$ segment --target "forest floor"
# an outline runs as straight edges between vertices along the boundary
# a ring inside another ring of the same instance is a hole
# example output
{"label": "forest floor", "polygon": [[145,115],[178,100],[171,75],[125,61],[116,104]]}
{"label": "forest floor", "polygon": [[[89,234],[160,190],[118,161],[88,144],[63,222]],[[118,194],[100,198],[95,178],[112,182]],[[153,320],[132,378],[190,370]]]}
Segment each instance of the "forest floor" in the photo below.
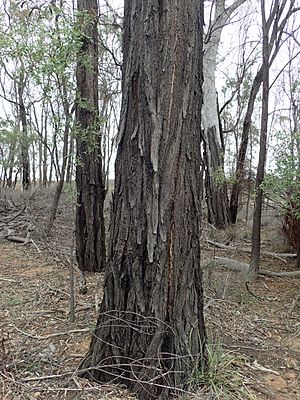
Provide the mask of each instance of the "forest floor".
{"label": "forest floor", "polygon": [[[13,220],[23,220],[22,224],[17,225],[15,236],[26,236],[22,230],[25,225],[30,227],[32,242],[20,244],[8,241],[4,238],[0,241],[0,400],[59,399],[103,399],[114,400],[136,399],[123,387],[112,385],[99,385],[80,378],[76,375],[76,369],[88,349],[93,328],[96,321],[95,292],[101,292],[103,278],[101,274],[88,276],[88,292],[85,296],[78,291],[78,273],[75,273],[75,322],[70,322],[70,300],[68,256],[70,250],[72,206],[68,193],[64,193],[52,235],[46,240],[43,231],[50,208],[51,193],[40,190],[29,199],[10,192],[0,194],[0,223],[8,219],[3,210],[18,216]],[[233,400],[238,399],[285,400],[300,400],[300,279],[264,277],[246,287],[240,278],[240,273],[219,267],[204,269],[205,311],[211,358],[216,365],[216,374],[208,379],[219,397],[201,394],[184,398]],[[250,229],[241,216],[238,226],[219,232],[210,227],[204,228],[202,257],[206,260],[216,256],[228,257],[244,262],[249,262],[249,254],[238,249],[249,245]],[[288,250],[280,231],[280,220],[275,210],[271,208],[264,212],[263,227],[263,248],[270,251],[282,252]],[[295,269],[295,262],[263,256],[261,263],[264,268],[274,271],[291,271]],[[220,249],[205,240],[226,244],[237,246],[237,250]]]}

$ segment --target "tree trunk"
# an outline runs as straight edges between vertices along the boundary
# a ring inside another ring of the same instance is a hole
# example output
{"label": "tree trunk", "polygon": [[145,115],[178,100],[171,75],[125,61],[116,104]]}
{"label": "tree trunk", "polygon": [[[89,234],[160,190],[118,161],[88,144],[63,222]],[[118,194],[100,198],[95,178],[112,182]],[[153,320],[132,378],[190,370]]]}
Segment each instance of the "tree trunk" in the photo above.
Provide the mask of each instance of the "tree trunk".
{"label": "tree trunk", "polygon": [[261,0],[262,21],[263,37],[263,52],[262,76],[263,82],[262,99],[261,122],[260,142],[259,161],[257,170],[256,183],[255,185],[256,193],[254,209],[252,233],[252,246],[251,257],[248,275],[250,281],[257,279],[259,272],[260,253],[261,241],[261,218],[263,199],[263,190],[261,186],[263,182],[265,171],[266,151],[268,127],[268,114],[269,92],[269,59],[270,55],[269,50],[269,42],[268,37],[269,33],[269,29],[266,22],[265,9],[265,1]]}
{"label": "tree trunk", "polygon": [[66,177],[66,181],[67,183],[71,183],[72,179],[74,164],[74,145],[75,139],[73,134],[71,134],[70,141],[69,151],[68,160]]}
{"label": "tree trunk", "polygon": [[202,53],[203,2],[194,0],[163,2],[156,0],[126,0],[124,12],[124,41],[123,96],[116,167],[115,189],[113,200],[109,261],[105,280],[104,295],[96,330],[88,353],[81,365],[81,369],[92,368],[82,372],[84,376],[101,381],[123,381],[136,392],[139,399],[167,399],[187,387],[187,382],[200,367],[204,369],[205,363],[203,354],[205,339],[203,308],[202,273],[200,267],[200,255],[201,201],[202,185],[199,179],[201,170],[200,143],[201,131]]}
{"label": "tree trunk", "polygon": [[47,227],[46,228],[46,234],[49,235],[52,229],[55,220],[60,199],[64,184],[66,171],[67,162],[68,154],[68,144],[71,119],[71,115],[69,111],[69,105],[67,101],[67,96],[66,89],[63,82],[63,102],[65,117],[65,125],[63,139],[63,148],[61,173],[59,181],[57,184],[50,212],[50,215]]}
{"label": "tree trunk", "polygon": [[76,78],[78,91],[76,110],[77,132],[77,157],[76,176],[77,198],[76,221],[76,241],[78,266],[83,271],[90,271],[94,272],[103,270],[105,262],[105,232],[103,212],[103,207],[105,196],[105,188],[102,170],[101,139],[98,103],[98,32],[97,27],[98,15],[97,0],[78,0],[79,22],[82,33],[82,45],[78,57]]}
{"label": "tree trunk", "polygon": [[9,163],[7,179],[6,184],[7,187],[11,188],[13,183],[13,173],[15,166],[15,159],[16,147],[16,143],[14,139],[13,140],[11,143],[9,153]]}
{"label": "tree trunk", "polygon": [[22,186],[23,190],[28,190],[30,186],[30,167],[28,143],[28,126],[27,121],[26,110],[23,97],[24,91],[24,86],[23,77],[21,77],[18,86],[18,99],[19,111],[20,119],[22,127],[21,148],[21,160],[22,182]]}
{"label": "tree trunk", "polygon": [[213,19],[210,23],[204,43],[203,68],[204,79],[203,86],[203,105],[202,109],[203,121],[204,150],[205,154],[204,160],[206,168],[205,173],[206,200],[208,211],[208,222],[219,228],[225,228],[230,221],[230,214],[224,170],[224,154],[225,150],[222,132],[219,121],[219,117],[215,78],[217,63],[217,55],[223,27],[227,24],[234,11],[247,0],[237,0],[229,7],[225,8],[225,0],[216,0],[215,5],[215,14]]}
{"label": "tree trunk", "polygon": [[[42,179],[43,187],[46,187],[47,185],[47,171],[48,167],[47,163],[48,159],[48,150],[47,146],[48,138],[48,129],[47,125],[48,121],[47,110],[48,112],[48,107],[46,108],[45,119],[44,132],[43,143],[43,159],[42,174],[43,178]],[[49,178],[50,180],[51,183],[51,178]]]}
{"label": "tree trunk", "polygon": [[245,118],[243,124],[243,128],[240,146],[239,149],[237,161],[236,171],[234,183],[232,189],[230,200],[230,218],[232,223],[235,224],[237,220],[237,216],[242,183],[245,174],[244,170],[245,162],[248,146],[252,120],[252,116],[254,108],[256,98],[260,88],[263,78],[263,68],[261,67],[257,73],[253,82],[251,89],[250,96],[248,101],[246,113]]}
{"label": "tree trunk", "polygon": [[[233,186],[230,202],[230,211],[232,224],[236,222],[242,180],[244,176],[244,166],[247,150],[251,125],[252,116],[255,100],[261,84],[263,81],[263,65],[257,73],[252,86],[246,114],[244,122],[241,142],[238,156],[235,182]],[[281,40],[288,20],[292,14],[299,9],[294,8],[295,0],[290,0],[287,10],[283,18],[282,17],[286,7],[287,1],[274,0],[268,19],[266,23],[268,30],[268,49],[269,54],[268,65],[269,70],[278,53],[282,43]]]}

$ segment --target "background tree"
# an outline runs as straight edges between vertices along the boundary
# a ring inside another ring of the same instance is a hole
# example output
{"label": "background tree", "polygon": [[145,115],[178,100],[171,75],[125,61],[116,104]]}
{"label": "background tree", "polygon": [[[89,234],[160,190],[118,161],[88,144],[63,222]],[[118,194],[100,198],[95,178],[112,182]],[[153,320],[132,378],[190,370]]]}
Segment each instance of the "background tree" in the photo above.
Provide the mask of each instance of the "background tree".
{"label": "background tree", "polygon": [[127,1],[125,2],[124,37],[123,96],[116,167],[115,190],[113,201],[109,262],[106,274],[103,300],[97,326],[88,353],[81,366],[83,375],[100,381],[121,380],[136,391],[140,399],[165,399],[186,386],[187,381],[196,370],[204,365],[203,350],[205,339],[203,307],[202,276],[200,266],[200,210],[201,186],[199,175],[201,171],[200,146],[202,66],[202,44],[203,2],[177,0],[167,3],[155,0]]}
{"label": "background tree", "polygon": [[[257,278],[259,270],[261,237],[261,217],[263,198],[263,191],[262,184],[264,179],[267,150],[268,116],[269,92],[269,75],[270,65],[278,47],[285,29],[287,22],[290,17],[296,10],[294,9],[295,1],[291,0],[289,3],[286,11],[287,0],[275,0],[270,11],[269,19],[266,18],[265,1],[261,0],[262,29],[263,35],[263,63],[261,68],[263,85],[262,98],[261,125],[259,159],[258,163],[255,187],[256,191],[255,199],[252,234],[252,247],[249,271],[249,278],[252,280]],[[272,40],[277,44],[272,55],[273,46],[269,46]],[[271,30],[272,25],[273,29]]]}
{"label": "background tree", "polygon": [[98,11],[97,0],[78,0],[78,21],[81,33],[81,45],[78,55],[77,71],[76,75],[77,83],[76,116],[77,161],[76,172],[77,205],[76,212],[76,237],[77,259],[79,268],[84,271],[101,271],[105,264],[105,233],[103,213],[103,207],[105,195],[105,187],[102,166],[102,161],[98,91]]}
{"label": "background tree", "polygon": [[214,8],[214,16],[210,22],[204,41],[203,70],[204,79],[203,86],[203,95],[202,120],[204,141],[203,141],[205,157],[204,158],[206,167],[205,174],[206,200],[208,211],[208,222],[214,225],[218,228],[224,228],[230,221],[228,198],[224,170],[224,153],[225,151],[224,140],[220,123],[216,86],[216,74],[218,50],[221,38],[222,30],[230,20],[233,14],[246,0],[236,0],[230,7],[225,7],[225,0],[216,0],[211,7]]}
{"label": "background tree", "polygon": [[[243,124],[243,128],[237,160],[236,172],[230,200],[230,210],[231,220],[234,224],[237,218],[237,214],[241,189],[242,180],[244,176],[244,169],[246,156],[249,140],[249,135],[252,125],[252,116],[254,109],[256,99],[263,81],[263,66],[260,66],[253,81],[248,102],[246,113]],[[284,0],[282,1],[277,1],[272,5],[272,9],[266,22],[266,26],[268,30],[269,38],[268,36],[269,58],[269,69],[274,62],[283,43],[286,41],[285,32],[286,25],[291,15],[297,11],[297,8],[294,8],[295,4],[295,0]]]}

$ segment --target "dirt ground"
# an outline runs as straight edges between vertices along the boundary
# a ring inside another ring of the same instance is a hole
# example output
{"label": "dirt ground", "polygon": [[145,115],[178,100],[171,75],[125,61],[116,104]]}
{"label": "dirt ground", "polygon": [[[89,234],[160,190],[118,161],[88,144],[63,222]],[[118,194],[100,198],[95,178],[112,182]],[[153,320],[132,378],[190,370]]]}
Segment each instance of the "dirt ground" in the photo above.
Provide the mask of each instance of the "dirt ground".
{"label": "dirt ground", "polygon": [[[93,328],[96,321],[95,293],[100,292],[103,278],[100,274],[88,276],[88,294],[83,295],[78,292],[78,273],[75,274],[75,323],[70,322],[69,270],[67,263],[72,233],[70,195],[64,194],[52,235],[46,242],[43,231],[49,207],[49,194],[41,191],[34,196],[26,206],[26,217],[30,224],[34,243],[23,244],[0,240],[0,400],[59,399],[97,399],[122,400],[136,398],[122,386],[110,385],[98,385],[79,378],[76,374],[77,367],[88,349]],[[300,278],[277,278],[263,277],[248,286],[241,282],[240,273],[217,267],[204,269],[205,305],[206,324],[210,343],[219,343],[224,351],[235,357],[234,370],[254,399],[269,400],[300,400]],[[249,261],[249,255],[238,249],[249,244],[251,226],[247,226],[242,216],[238,226],[219,233],[210,227],[205,227],[202,242],[202,258],[208,259],[214,256],[228,257],[245,262]],[[263,248],[270,251],[289,251],[281,235],[279,217],[272,208],[264,213],[263,226]],[[290,271],[295,269],[295,261],[268,257],[262,257],[262,267],[274,271]],[[237,246],[238,250],[232,251],[219,249],[205,239]],[[25,200],[18,198],[13,200],[14,205]],[[244,399],[233,395],[232,399]],[[20,229],[17,235],[24,235]],[[201,395],[193,397],[204,399]]]}

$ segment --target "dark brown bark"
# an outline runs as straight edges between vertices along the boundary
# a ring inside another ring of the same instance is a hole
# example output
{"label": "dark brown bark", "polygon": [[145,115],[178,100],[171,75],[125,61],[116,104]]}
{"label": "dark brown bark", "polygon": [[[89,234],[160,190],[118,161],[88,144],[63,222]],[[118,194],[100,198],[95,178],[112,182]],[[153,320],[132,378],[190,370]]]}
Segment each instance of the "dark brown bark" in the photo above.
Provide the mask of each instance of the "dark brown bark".
{"label": "dark brown bark", "polygon": [[27,121],[26,110],[24,102],[24,79],[20,77],[20,81],[18,84],[18,102],[19,114],[22,128],[21,147],[21,158],[22,180],[22,186],[23,190],[28,190],[30,186],[30,167],[28,143],[28,126]]}
{"label": "dark brown bark", "polygon": [[76,242],[78,266],[83,271],[102,271],[105,263],[105,233],[103,213],[103,206],[105,195],[105,188],[102,170],[101,139],[99,121],[98,98],[98,40],[97,21],[98,15],[97,0],[78,0],[78,21],[82,30],[82,45],[78,57],[76,78],[78,91],[76,103],[77,138],[77,157],[76,176],[77,198],[76,221]]}
{"label": "dark brown bark", "polygon": [[205,340],[203,313],[202,273],[200,267],[200,221],[202,185],[199,178],[201,170],[200,141],[202,82],[202,36],[203,2],[191,0],[175,0],[164,2],[157,0],[126,1],[125,2],[124,31],[123,96],[116,167],[115,189],[113,201],[109,259],[104,288],[104,295],[96,330],[88,353],[81,366],[84,376],[101,381],[123,381],[136,392],[139,399],[167,399],[187,386],[187,382],[204,362],[203,352]]}
{"label": "dark brown bark", "polygon": [[71,183],[72,179],[74,164],[74,157],[75,139],[73,135],[71,135],[70,140],[69,150],[68,159],[67,170],[66,177],[66,181],[67,183]]}

